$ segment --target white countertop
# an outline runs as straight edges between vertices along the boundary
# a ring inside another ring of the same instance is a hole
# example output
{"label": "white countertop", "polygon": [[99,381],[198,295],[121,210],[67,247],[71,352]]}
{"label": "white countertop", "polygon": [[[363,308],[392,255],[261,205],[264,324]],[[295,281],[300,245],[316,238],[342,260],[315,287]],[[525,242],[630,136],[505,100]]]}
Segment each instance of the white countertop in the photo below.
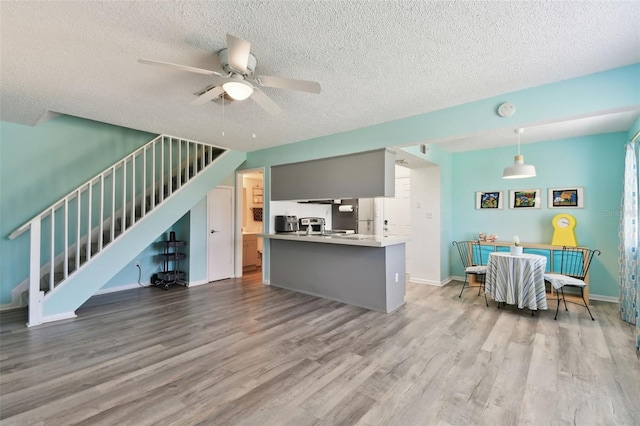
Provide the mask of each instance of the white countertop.
{"label": "white countertop", "polygon": [[309,235],[301,233],[279,233],[277,234],[258,234],[259,237],[291,241],[319,243],[340,244],[345,245],[371,247],[385,247],[399,244],[403,244],[410,240],[408,237],[392,236],[387,237],[363,234],[333,234],[325,235],[315,234]]}

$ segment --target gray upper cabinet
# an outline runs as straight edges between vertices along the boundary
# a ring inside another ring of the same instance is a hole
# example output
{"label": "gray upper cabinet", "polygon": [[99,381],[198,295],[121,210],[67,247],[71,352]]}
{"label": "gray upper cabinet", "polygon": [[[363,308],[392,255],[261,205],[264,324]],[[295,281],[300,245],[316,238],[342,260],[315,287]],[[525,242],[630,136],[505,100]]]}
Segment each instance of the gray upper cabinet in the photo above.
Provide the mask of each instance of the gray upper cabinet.
{"label": "gray upper cabinet", "polygon": [[376,150],[341,156],[275,166],[271,167],[271,200],[275,201],[294,200],[307,200],[355,198],[393,197],[395,192],[395,153],[387,149]]}

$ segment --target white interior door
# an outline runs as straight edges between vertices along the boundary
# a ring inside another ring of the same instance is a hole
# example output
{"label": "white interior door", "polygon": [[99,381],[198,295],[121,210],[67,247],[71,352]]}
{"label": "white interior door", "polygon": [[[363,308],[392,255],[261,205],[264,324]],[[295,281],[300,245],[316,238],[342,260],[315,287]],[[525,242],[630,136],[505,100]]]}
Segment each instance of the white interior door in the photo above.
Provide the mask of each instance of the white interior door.
{"label": "white interior door", "polygon": [[411,229],[410,204],[410,178],[406,177],[396,179],[395,198],[384,198],[384,236],[410,236]]}
{"label": "white interior door", "polygon": [[[395,198],[383,198],[383,236],[400,236],[411,237],[411,180],[409,170],[403,167],[396,166]],[[409,244],[406,247],[406,273],[410,273],[410,261],[412,254],[409,249]]]}
{"label": "white interior door", "polygon": [[216,187],[207,196],[208,225],[207,252],[207,277],[208,281],[213,281],[233,277],[233,195],[231,187]]}

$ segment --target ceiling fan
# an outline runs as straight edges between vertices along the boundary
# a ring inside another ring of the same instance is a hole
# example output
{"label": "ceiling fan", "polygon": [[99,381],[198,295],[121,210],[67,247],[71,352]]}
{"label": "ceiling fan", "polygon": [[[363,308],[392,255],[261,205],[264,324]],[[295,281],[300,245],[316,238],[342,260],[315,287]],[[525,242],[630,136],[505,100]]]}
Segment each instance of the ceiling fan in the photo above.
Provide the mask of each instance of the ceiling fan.
{"label": "ceiling fan", "polygon": [[138,62],[146,64],[168,67],[185,71],[212,76],[214,83],[198,93],[197,98],[192,101],[192,105],[201,105],[225,95],[235,100],[243,100],[250,97],[269,114],[275,115],[281,112],[281,108],[266,95],[260,88],[265,87],[286,89],[318,94],[321,90],[320,84],[316,82],[265,75],[254,75],[257,62],[256,58],[250,51],[251,43],[227,33],[227,48],[220,50],[214,57],[214,62],[210,70],[148,59],[140,58]]}

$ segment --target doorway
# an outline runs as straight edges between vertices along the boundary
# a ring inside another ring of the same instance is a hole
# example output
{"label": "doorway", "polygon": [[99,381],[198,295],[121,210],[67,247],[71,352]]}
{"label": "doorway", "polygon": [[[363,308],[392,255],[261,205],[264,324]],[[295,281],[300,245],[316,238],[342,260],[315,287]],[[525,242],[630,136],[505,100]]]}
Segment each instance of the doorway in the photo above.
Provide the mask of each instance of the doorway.
{"label": "doorway", "polygon": [[263,244],[263,239],[256,235],[263,232],[264,200],[264,179],[263,172],[260,168],[259,170],[249,170],[239,172],[239,177],[237,181],[242,186],[241,195],[238,200],[239,221],[241,232],[241,249],[237,251],[239,257],[238,264],[242,266],[235,269],[241,275],[256,272],[260,272],[262,268]]}

